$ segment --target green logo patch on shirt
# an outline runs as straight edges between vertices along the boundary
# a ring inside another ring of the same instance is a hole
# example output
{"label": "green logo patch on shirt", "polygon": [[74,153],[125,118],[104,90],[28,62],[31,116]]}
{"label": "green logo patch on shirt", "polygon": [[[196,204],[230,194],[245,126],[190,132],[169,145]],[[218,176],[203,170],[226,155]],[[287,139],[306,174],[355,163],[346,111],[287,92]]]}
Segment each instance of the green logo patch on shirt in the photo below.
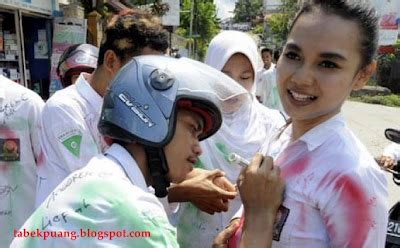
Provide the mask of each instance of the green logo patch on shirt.
{"label": "green logo patch on shirt", "polygon": [[58,137],[60,142],[64,145],[67,150],[76,157],[79,158],[80,154],[80,148],[82,137],[82,135],[80,131],[75,129],[73,130],[72,130],[65,132]]}
{"label": "green logo patch on shirt", "polygon": [[74,156],[79,157],[80,155],[80,147],[82,136],[80,135],[76,135],[69,138],[63,142],[64,145]]}

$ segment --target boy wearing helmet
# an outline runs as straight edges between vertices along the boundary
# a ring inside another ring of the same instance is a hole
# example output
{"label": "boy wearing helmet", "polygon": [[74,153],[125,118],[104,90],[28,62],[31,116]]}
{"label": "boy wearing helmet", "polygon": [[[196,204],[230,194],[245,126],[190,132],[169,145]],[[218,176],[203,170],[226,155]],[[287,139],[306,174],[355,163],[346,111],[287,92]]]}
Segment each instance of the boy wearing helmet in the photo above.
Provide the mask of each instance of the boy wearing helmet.
{"label": "boy wearing helmet", "polygon": [[[175,229],[169,224],[166,213],[163,207],[148,187],[152,185],[157,196],[166,194],[169,183],[180,183],[185,179],[201,152],[199,141],[213,135],[219,128],[222,122],[220,109],[224,110],[224,102],[233,98],[242,101],[249,100],[245,90],[236,84],[233,84],[227,76],[203,64],[187,59],[176,59],[163,56],[141,56],[132,60],[124,66],[114,79],[105,97],[99,127],[100,132],[114,141],[105,153],[91,159],[87,166],[71,174],[56,188],[16,234],[16,238],[10,247],[98,247],[102,246],[129,247],[178,247]],[[36,237],[24,235],[28,232],[35,232]],[[281,184],[271,185],[283,188]]]}
{"label": "boy wearing helmet", "polygon": [[[107,146],[97,128],[101,107],[103,103],[103,98],[109,83],[120,68],[134,56],[141,54],[163,54],[168,47],[167,34],[163,31],[159,19],[146,12],[139,10],[128,10],[112,18],[105,31],[99,53],[98,66],[92,75],[82,73],[76,83],[58,92],[48,100],[44,108],[42,118],[43,129],[41,134],[43,141],[44,157],[45,161],[44,165],[38,168],[38,179],[36,205],[40,205],[53,189],[66,177],[72,172],[85,166],[92,157],[102,152]],[[170,188],[168,202],[177,202],[190,201],[200,209],[211,214],[215,212],[228,211],[228,199],[234,198],[236,194],[233,185],[224,178],[222,171],[203,171],[195,168],[190,174],[185,182]],[[168,206],[167,199],[163,199],[163,203]]]}
{"label": "boy wearing helmet", "polygon": [[75,83],[79,76],[82,72],[91,73],[96,69],[98,56],[98,48],[92,45],[88,44],[76,44],[69,47],[64,52],[61,56],[57,68],[57,74],[60,79],[63,88]]}

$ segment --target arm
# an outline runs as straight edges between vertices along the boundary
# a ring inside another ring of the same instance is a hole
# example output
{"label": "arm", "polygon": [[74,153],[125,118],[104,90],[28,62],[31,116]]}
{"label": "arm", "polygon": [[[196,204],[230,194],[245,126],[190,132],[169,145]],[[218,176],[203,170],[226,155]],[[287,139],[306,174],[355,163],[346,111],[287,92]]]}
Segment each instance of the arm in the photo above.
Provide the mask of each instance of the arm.
{"label": "arm", "polygon": [[277,211],[282,201],[284,186],[283,180],[279,175],[280,173],[279,168],[273,165],[272,158],[264,157],[260,154],[256,154],[253,158],[251,164],[242,171],[238,179],[238,186],[244,207],[245,218],[240,245],[241,248],[254,247],[271,247],[272,239],[273,227]]}
{"label": "arm", "polygon": [[90,158],[96,155],[100,152],[98,148],[95,140],[91,133],[90,128],[85,121],[83,114],[76,110],[77,106],[72,101],[65,103],[55,102],[50,99],[43,108],[41,122],[42,127],[40,131],[41,141],[42,142],[45,161],[43,166],[38,167],[38,181],[36,205],[39,205],[56,186],[70,173],[86,165]]}
{"label": "arm", "polygon": [[260,247],[270,248],[272,244],[272,239],[273,227],[276,213],[268,212],[264,212],[262,213],[245,215],[245,219],[241,239],[240,246],[241,248]]}
{"label": "arm", "polygon": [[374,175],[374,178],[367,178],[363,176],[348,174],[343,175],[337,175],[329,184],[321,185],[319,193],[323,199],[320,204],[321,208],[321,215],[328,233],[330,241],[330,247],[383,247],[386,239],[386,232],[388,216],[386,201],[387,194],[386,187],[386,183],[383,176]]}
{"label": "arm", "polygon": [[45,150],[46,154],[49,155],[49,163],[58,166],[69,173],[80,168],[87,163],[89,159],[100,152],[97,147],[96,137],[93,137],[91,128],[86,121],[84,115],[76,104],[63,104],[58,103],[54,104],[46,104],[43,110],[42,119],[42,138],[44,142]]}
{"label": "arm", "polygon": [[[239,176],[237,184],[241,195],[244,207],[244,222],[242,227],[240,227],[239,219],[233,219],[227,228],[218,234],[213,243],[213,248],[218,248],[227,247],[228,240],[233,247],[237,246],[240,238],[240,248],[261,247],[271,247],[272,239],[273,227],[277,211],[282,201],[284,186],[284,181],[279,177],[280,172],[278,167],[273,166],[272,159],[267,157],[263,158],[261,154],[256,154],[248,167],[244,168]],[[238,237],[240,232],[235,233],[237,228],[242,228],[241,237]],[[243,207],[238,212],[243,212]]]}

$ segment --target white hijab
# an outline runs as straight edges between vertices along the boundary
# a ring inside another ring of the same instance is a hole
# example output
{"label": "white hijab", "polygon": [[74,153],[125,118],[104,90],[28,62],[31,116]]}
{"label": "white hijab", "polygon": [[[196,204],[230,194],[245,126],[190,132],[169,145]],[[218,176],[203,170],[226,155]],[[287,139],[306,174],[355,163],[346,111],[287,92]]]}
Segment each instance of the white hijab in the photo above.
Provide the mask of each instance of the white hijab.
{"label": "white hijab", "polygon": [[258,102],[255,97],[257,73],[262,67],[262,61],[254,40],[248,35],[242,32],[236,31],[223,31],[211,40],[207,53],[205,63],[221,71],[230,57],[237,53],[242,53],[249,59],[254,71],[254,81],[251,91],[252,95],[252,99],[251,103],[245,104],[237,111],[233,113],[223,115],[223,123],[220,130],[212,137],[202,142],[203,154],[199,159],[204,163],[206,168],[212,169],[217,168],[226,172],[226,176],[234,183],[241,169],[239,166],[230,164],[227,160],[229,153],[234,152],[246,159],[250,160],[256,152],[260,151],[261,147],[284,122],[283,118],[278,111],[270,110]]}
{"label": "white hijab", "polygon": [[[260,104],[253,95],[252,101],[245,101],[240,108],[236,112],[223,114],[223,122],[220,130],[215,134],[209,138],[201,142],[203,153],[200,157],[197,164],[198,167],[208,169],[219,169],[225,172],[226,177],[234,184],[242,168],[237,165],[233,165],[228,162],[228,157],[229,153],[234,152],[247,159],[250,160],[256,152],[260,150],[263,145],[280,126],[284,124],[283,118],[278,111],[269,109]],[[230,201],[229,208],[227,212],[211,215],[202,212],[189,203],[181,205],[178,216],[178,239],[182,247],[212,247],[212,237],[215,237],[229,222],[241,205],[240,197],[236,197],[234,200]],[[254,41],[243,32],[227,31],[219,34],[210,43],[205,62],[216,69],[221,70],[231,56],[236,53],[242,53],[247,56],[251,63],[255,72],[259,71],[258,70],[260,58]],[[255,89],[255,80],[251,91],[254,95]]]}
{"label": "white hijab", "polygon": [[208,65],[217,69],[221,71],[227,62],[233,55],[237,53],[241,53],[245,55],[249,60],[253,68],[254,72],[254,82],[251,91],[252,95],[255,95],[256,89],[256,85],[258,73],[263,67],[263,63],[261,57],[258,52],[256,44],[252,37],[251,37],[245,33],[237,31],[223,31],[214,37],[211,41],[208,48],[205,60],[204,62]]}

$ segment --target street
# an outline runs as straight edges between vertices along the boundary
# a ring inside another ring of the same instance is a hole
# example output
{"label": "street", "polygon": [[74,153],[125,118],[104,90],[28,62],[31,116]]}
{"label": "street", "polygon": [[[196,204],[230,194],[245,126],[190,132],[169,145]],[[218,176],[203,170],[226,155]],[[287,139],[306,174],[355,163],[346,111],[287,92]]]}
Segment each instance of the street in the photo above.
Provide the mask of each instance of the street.
{"label": "street", "polygon": [[[346,101],[342,109],[345,118],[350,127],[357,136],[366,146],[373,156],[377,156],[381,154],[386,145],[390,143],[384,136],[384,130],[387,128],[393,128],[400,129],[400,108],[388,107],[380,105],[369,104],[357,102]],[[400,186],[398,186],[393,183],[391,174],[387,173],[389,196],[389,206],[391,207],[395,202],[400,200]]]}

